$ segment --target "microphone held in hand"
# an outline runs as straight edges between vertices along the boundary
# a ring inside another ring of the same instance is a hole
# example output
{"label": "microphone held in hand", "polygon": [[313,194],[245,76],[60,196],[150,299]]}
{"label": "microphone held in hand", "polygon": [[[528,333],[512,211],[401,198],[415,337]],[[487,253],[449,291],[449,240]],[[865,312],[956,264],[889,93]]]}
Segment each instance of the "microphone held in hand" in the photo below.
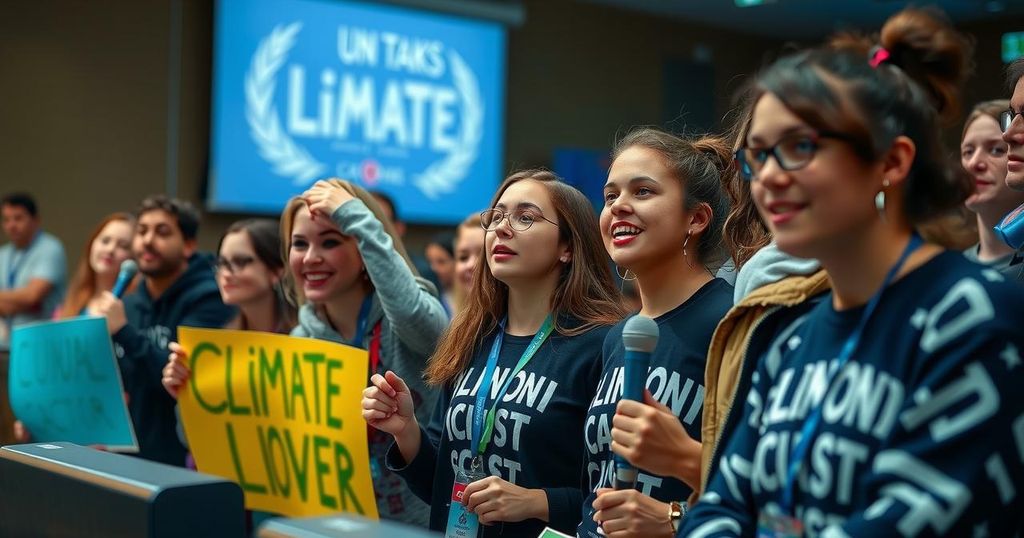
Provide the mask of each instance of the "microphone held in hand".
{"label": "microphone held in hand", "polygon": [[[625,324],[622,336],[625,350],[623,394],[622,398],[640,402],[644,402],[644,392],[650,364],[650,357],[657,344],[659,336],[659,327],[653,319],[644,316],[634,315]],[[615,482],[614,486],[616,490],[634,489],[638,470],[627,462],[623,457],[615,455]]]}
{"label": "microphone held in hand", "polygon": [[1010,246],[1015,249],[1020,249],[1024,244],[1024,204],[1004,217],[1000,224],[994,228],[1000,239]]}
{"label": "microphone held in hand", "polygon": [[113,295],[118,298],[121,298],[131,281],[136,275],[138,271],[138,265],[134,260],[126,259],[121,263],[118,276],[112,291]]}

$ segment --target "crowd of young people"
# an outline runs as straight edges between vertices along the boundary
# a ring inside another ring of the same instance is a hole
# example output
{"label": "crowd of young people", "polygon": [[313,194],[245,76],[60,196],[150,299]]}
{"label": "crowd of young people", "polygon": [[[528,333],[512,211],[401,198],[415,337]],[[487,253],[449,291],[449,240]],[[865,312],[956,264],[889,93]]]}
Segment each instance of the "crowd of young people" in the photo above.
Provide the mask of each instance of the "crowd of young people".
{"label": "crowd of young people", "polygon": [[[756,75],[729,135],[686,137],[653,128],[633,128],[613,146],[600,215],[583,194],[547,170],[517,170],[498,187],[488,208],[430,242],[426,254],[441,287],[421,277],[387,211],[375,197],[352,182],[324,179],[288,202],[279,220],[240,221],[224,233],[213,261],[194,249],[199,215],[184,202],[153,196],[133,215],[115,214],[101,220],[86,247],[58,316],[103,315],[108,320],[144,458],[185,466],[188,444],[179,430],[174,401],[189,379],[188,350],[175,342],[178,325],[223,327],[319,338],[369,350],[370,374],[361,401],[380,516],[445,532],[455,526],[481,536],[536,536],[546,527],[588,538],[648,536],[1007,536],[1020,531],[1024,504],[1015,489],[1024,481],[1024,397],[1013,388],[1024,382],[1024,338],[1016,327],[1024,317],[1024,253],[996,229],[1024,207],[1024,61],[1008,68],[1010,99],[980,102],[962,125],[960,163],[948,160],[941,135],[960,115],[960,88],[970,73],[971,43],[932,10],[906,9],[891,17],[875,37],[839,35],[822,45],[783,56]],[[658,327],[642,400],[623,399],[627,310],[614,274],[637,289],[640,314]],[[974,214],[978,243],[964,251],[946,250],[928,230],[935,220],[964,207]],[[122,301],[110,292],[121,260],[135,258],[142,274]],[[639,470],[634,486],[615,489],[615,468],[625,462]],[[726,261],[736,270],[735,287],[714,275]]]}

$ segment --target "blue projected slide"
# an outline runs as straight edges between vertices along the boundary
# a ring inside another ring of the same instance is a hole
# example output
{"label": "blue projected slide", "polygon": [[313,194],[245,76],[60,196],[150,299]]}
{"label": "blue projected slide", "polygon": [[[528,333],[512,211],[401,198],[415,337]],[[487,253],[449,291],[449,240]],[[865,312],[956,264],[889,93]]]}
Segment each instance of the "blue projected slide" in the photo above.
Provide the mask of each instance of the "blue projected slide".
{"label": "blue projected slide", "polygon": [[501,178],[504,121],[505,31],[500,24],[390,6],[335,0],[219,0],[216,7],[209,205],[214,210],[272,213],[280,211],[287,200],[319,179],[335,176],[355,181],[369,189],[387,193],[394,198],[404,221],[425,223],[452,224],[485,206]]}

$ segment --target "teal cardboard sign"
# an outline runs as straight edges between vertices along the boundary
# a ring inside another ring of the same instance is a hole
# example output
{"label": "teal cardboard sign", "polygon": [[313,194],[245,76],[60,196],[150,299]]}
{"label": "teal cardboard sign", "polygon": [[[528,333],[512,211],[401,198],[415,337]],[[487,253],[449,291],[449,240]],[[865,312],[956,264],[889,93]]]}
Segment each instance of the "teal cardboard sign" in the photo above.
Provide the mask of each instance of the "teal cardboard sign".
{"label": "teal cardboard sign", "polygon": [[123,385],[104,318],[81,317],[74,319],[25,325],[14,328],[11,341],[9,379],[9,397],[12,410],[31,433],[33,442],[67,441],[82,445],[101,445],[110,450],[138,452],[138,445],[124,398]]}

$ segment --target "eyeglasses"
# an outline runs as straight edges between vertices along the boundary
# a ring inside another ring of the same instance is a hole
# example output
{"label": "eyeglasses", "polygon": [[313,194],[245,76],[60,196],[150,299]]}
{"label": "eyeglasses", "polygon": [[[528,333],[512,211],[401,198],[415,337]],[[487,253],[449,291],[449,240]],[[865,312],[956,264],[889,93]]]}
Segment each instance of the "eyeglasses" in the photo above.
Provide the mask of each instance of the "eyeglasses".
{"label": "eyeglasses", "polygon": [[773,146],[765,148],[755,148],[743,147],[736,151],[734,156],[743,179],[749,181],[753,180],[766,164],[769,156],[773,156],[780,167],[787,171],[794,171],[806,167],[813,159],[820,146],[819,139],[828,138],[850,141],[849,137],[841,133],[829,132],[821,132],[816,134],[799,133],[784,137]]}
{"label": "eyeglasses", "polygon": [[1022,115],[1022,111],[1015,111],[1012,109],[1007,109],[1000,114],[1000,126],[1003,133],[1007,132],[1009,130],[1010,126],[1014,120]]}
{"label": "eyeglasses", "polygon": [[216,271],[226,270],[230,274],[243,271],[256,260],[254,257],[248,256],[239,256],[230,258],[219,257],[213,264]]}
{"label": "eyeglasses", "polygon": [[537,219],[541,219],[558,227],[558,224],[544,217],[535,211],[528,209],[517,209],[511,212],[507,212],[501,209],[490,209],[480,213],[481,221],[481,225],[485,231],[495,231],[507,216],[512,229],[518,231],[523,232],[529,229]]}

